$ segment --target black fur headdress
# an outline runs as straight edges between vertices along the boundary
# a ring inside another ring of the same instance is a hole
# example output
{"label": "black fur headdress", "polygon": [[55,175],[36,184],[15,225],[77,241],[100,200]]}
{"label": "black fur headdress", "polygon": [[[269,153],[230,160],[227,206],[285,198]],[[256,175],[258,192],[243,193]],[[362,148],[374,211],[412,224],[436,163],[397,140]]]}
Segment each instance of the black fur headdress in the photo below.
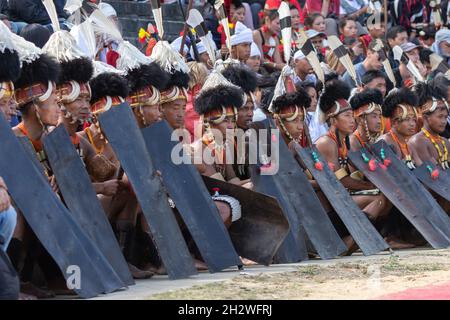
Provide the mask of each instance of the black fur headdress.
{"label": "black fur headdress", "polygon": [[444,96],[442,90],[439,90],[434,84],[434,82],[424,83],[426,82],[418,82],[414,87],[414,91],[416,94],[418,98],[418,105],[420,106],[424,105],[427,101],[433,99],[431,98],[438,99],[446,99],[446,98],[445,94]]}
{"label": "black fur headdress", "polygon": [[142,89],[151,85],[160,90],[166,89],[170,79],[170,75],[166,72],[156,63],[152,62],[153,63],[141,65],[140,67],[133,69],[129,71],[126,77],[128,81],[131,91],[134,92]]}
{"label": "black fur headdress", "polygon": [[82,57],[65,62],[65,61],[60,63],[61,69],[61,73],[59,79],[58,84],[60,84],[71,81],[75,81],[81,83],[87,83],[91,78],[93,74],[94,70],[92,60]]}
{"label": "black fur headdress", "polygon": [[119,97],[126,98],[129,93],[129,89],[127,80],[122,76],[115,73],[105,72],[107,73],[102,73],[97,76],[90,81],[91,90],[92,92],[91,103],[97,102],[99,100],[107,96],[114,97]]}
{"label": "black fur headdress", "polygon": [[306,109],[310,108],[311,100],[309,96],[305,90],[301,89],[299,90],[291,93],[287,93],[280,96],[275,99],[272,105],[272,111],[275,113],[279,113],[282,108],[295,105],[304,107]]}
{"label": "black fur headdress", "polygon": [[60,72],[60,68],[59,64],[56,60],[45,54],[41,54],[39,58],[30,63],[23,63],[20,77],[14,82],[15,88],[24,88],[30,86],[34,84],[41,83],[47,85],[48,81],[54,82],[56,83],[59,77]]}
{"label": "black fur headdress", "polygon": [[257,77],[255,72],[246,67],[231,65],[225,69],[222,73],[225,78],[235,85],[243,89],[244,92],[248,94],[256,90],[257,82]]}
{"label": "black fur headdress", "polygon": [[349,98],[351,89],[346,83],[340,80],[333,80],[325,85],[325,89],[320,97],[320,102],[319,106],[321,110],[325,113],[335,106],[335,102],[340,99],[344,99],[346,100]]}
{"label": "black fur headdress", "polygon": [[380,107],[383,103],[383,96],[381,92],[377,89],[367,89],[363,91],[355,94],[350,100],[350,104],[353,110],[356,110],[370,103],[374,103],[380,105]]}
{"label": "black fur headdress", "polygon": [[217,87],[209,89],[205,91],[200,93],[195,99],[194,106],[195,104],[195,111],[199,114],[204,114],[209,111],[217,109],[223,107],[231,106],[239,108],[243,105],[243,92],[240,88],[223,85],[218,85]]}
{"label": "black fur headdress", "polygon": [[386,98],[382,106],[383,116],[386,117],[391,117],[393,114],[396,107],[400,104],[407,104],[417,108],[418,104],[418,98],[416,94],[410,90],[406,88],[402,88],[397,90],[391,91]]}
{"label": "black fur headdress", "polygon": [[3,53],[0,53],[0,82],[13,81],[17,80],[20,75],[20,64],[19,57],[17,52],[9,49],[5,49]]}

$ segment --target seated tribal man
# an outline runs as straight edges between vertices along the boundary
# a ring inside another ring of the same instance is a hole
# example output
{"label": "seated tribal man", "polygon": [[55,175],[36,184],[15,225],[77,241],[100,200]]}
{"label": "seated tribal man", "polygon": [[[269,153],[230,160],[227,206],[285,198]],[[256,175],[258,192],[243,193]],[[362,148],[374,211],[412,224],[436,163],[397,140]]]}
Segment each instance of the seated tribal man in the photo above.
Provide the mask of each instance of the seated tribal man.
{"label": "seated tribal man", "polygon": [[[423,124],[421,131],[414,135],[408,142],[408,146],[414,151],[413,159],[417,165],[427,160],[438,166],[443,170],[449,170],[448,150],[450,150],[450,142],[440,135],[445,131],[449,114],[448,105],[445,96],[441,95],[434,85],[434,80],[430,83],[420,83],[416,85],[414,89],[419,99],[419,109],[422,116]],[[450,203],[433,192],[432,193],[447,213],[450,213]]]}
{"label": "seated tribal man", "polygon": [[[304,147],[311,147],[312,145],[309,135],[308,128],[305,123],[305,115],[311,103],[311,99],[305,89],[298,87],[295,92],[286,93],[275,98],[272,103],[272,111],[276,126],[280,131],[282,138],[292,151],[293,147],[293,143],[298,143],[299,146]],[[333,210],[329,202],[325,196],[321,191],[319,186],[298,156],[294,152],[294,156],[296,160],[305,172],[321,203],[326,212],[330,214]]]}
{"label": "seated tribal man", "polygon": [[187,90],[189,86],[189,69],[183,58],[178,52],[174,51],[166,41],[159,41],[153,49],[151,57],[161,68],[169,74],[169,79],[167,83],[162,89],[160,93],[160,102],[162,114],[162,118],[166,120],[173,129],[183,129],[184,125],[187,100],[188,96]]}
{"label": "seated tribal man", "polygon": [[[56,183],[43,149],[41,139],[48,130],[58,124],[60,111],[56,89],[56,84],[60,70],[58,63],[31,43],[19,38],[15,38],[24,49],[20,56],[22,63],[21,75],[14,83],[16,89],[15,98],[22,116],[22,122],[12,129],[16,136],[29,138],[45,170],[54,191],[57,191]],[[47,255],[26,222],[22,214],[18,212],[16,229],[8,249],[8,253],[14,266],[20,275],[21,281],[21,292],[41,298],[53,297],[55,293],[37,287],[32,284],[33,268],[37,259]]]}
{"label": "seated tribal man", "polygon": [[160,90],[167,86],[169,79],[169,75],[161,69],[159,65],[154,62],[147,65],[142,65],[138,68],[129,71],[126,77],[130,86],[131,92],[127,100],[129,101],[139,127],[144,128],[149,126],[161,120],[162,116],[161,110],[160,99],[161,95]]}
{"label": "seated tribal man", "polygon": [[[111,179],[115,181],[115,188],[111,188],[107,195],[109,196],[102,197],[101,201],[108,217],[118,235],[119,243],[129,267],[133,277],[139,279],[152,277],[153,272],[141,270],[130,263],[136,228],[138,208],[138,203],[125,174],[122,178],[123,171],[120,167],[120,162],[112,163],[107,167],[101,168],[101,178],[106,180]],[[90,81],[92,93],[91,104],[91,108],[93,115],[93,121],[97,129],[96,130],[100,140],[105,149],[108,148],[117,162],[117,159],[111,147],[107,142],[103,134],[97,118],[97,116],[113,107],[124,103],[129,91],[128,84],[125,78],[116,73],[107,72],[99,74]],[[97,155],[101,157],[101,152]]]}
{"label": "seated tribal man", "polygon": [[[12,115],[15,115],[16,111],[16,103],[14,97],[14,86],[12,81],[16,80],[20,73],[20,63],[18,53],[12,45],[10,47],[6,46],[0,54],[0,117],[4,117],[9,123]],[[6,252],[6,251],[11,240],[15,229],[17,217],[16,211],[11,204],[11,200],[9,196],[7,187],[2,177],[0,177],[0,250]],[[8,39],[6,34],[2,34],[0,37],[0,41],[5,43]],[[10,288],[0,288],[0,296],[1,298],[4,291],[8,292]],[[1,27],[5,27],[4,25],[0,27],[1,32]],[[0,272],[5,272],[6,270]]]}
{"label": "seated tribal man", "polygon": [[[350,148],[350,135],[355,129],[355,121],[352,108],[347,101],[350,95],[350,88],[343,82],[339,80],[335,80],[326,84],[325,89],[320,98],[320,102],[319,106],[321,113],[321,119],[327,121],[330,127],[328,133],[317,140],[316,145],[318,150],[323,156],[335,174],[338,180],[340,180],[344,187],[348,189],[354,201],[373,222],[388,214],[391,208],[391,205],[384,195],[379,192],[372,183],[365,181],[355,179],[350,174],[350,167],[348,163],[347,155]],[[354,246],[354,240],[349,236],[344,239],[349,247]]]}
{"label": "seated tribal man", "polygon": [[[240,180],[235,174],[230,161],[233,161],[233,157],[230,153],[230,148],[233,148],[234,142],[234,133],[239,108],[245,105],[244,92],[238,87],[232,84],[228,81],[217,71],[213,71],[207,79],[199,94],[196,98],[194,103],[196,112],[199,114],[204,126],[204,133],[202,138],[195,141],[192,145],[193,160],[199,171],[202,175],[243,186],[249,186],[249,180]],[[236,199],[222,195],[217,195],[213,197],[216,202],[225,225],[228,227],[240,217],[240,205]]]}
{"label": "seated tribal man", "polygon": [[379,138],[382,139],[391,146],[400,159],[404,161],[408,168],[413,169],[415,168],[414,159],[419,159],[419,157],[415,155],[416,151],[408,147],[408,141],[413,135],[417,133],[418,111],[417,113],[418,99],[417,94],[406,88],[400,88],[402,89],[391,91],[386,97],[382,107],[384,117],[390,120],[391,129]]}
{"label": "seated tribal man", "polygon": [[256,99],[255,94],[257,83],[257,74],[245,66],[234,65],[230,65],[222,71],[222,75],[233,84],[241,88],[245,92],[246,98],[246,104],[238,109],[238,114],[236,123],[237,129],[243,130],[238,134],[236,135],[235,144],[236,144],[235,151],[235,158],[233,164],[233,168],[237,177],[243,180],[251,178],[248,166],[248,154],[249,150],[248,145],[248,135],[244,133],[249,129],[253,119],[254,111],[256,107]]}
{"label": "seated tribal man", "polygon": [[350,100],[350,104],[353,110],[357,126],[356,130],[350,136],[350,143],[351,151],[355,151],[358,150],[374,143],[378,140],[382,133],[382,109],[383,97],[381,92],[377,89],[365,89],[364,91],[354,94]]}
{"label": "seated tribal man", "polygon": [[424,161],[430,161],[434,164],[439,165],[444,170],[449,169],[448,151],[450,148],[450,142],[441,136],[445,129],[448,120],[449,112],[447,102],[444,97],[434,87],[432,83],[419,83],[414,88],[419,100],[418,99],[420,113],[422,116],[423,126],[420,131],[412,137],[408,142],[408,146],[415,151],[413,156],[414,161],[418,164]]}

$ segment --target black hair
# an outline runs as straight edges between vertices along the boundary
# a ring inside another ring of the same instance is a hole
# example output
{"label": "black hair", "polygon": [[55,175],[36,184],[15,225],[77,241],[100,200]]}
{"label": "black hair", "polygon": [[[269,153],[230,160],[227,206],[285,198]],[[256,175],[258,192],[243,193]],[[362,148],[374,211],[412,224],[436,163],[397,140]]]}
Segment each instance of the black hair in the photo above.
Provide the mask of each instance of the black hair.
{"label": "black hair", "polygon": [[406,28],[405,28],[402,26],[395,26],[389,29],[388,30],[386,34],[386,39],[395,39],[399,33],[406,32],[407,32]]}
{"label": "black hair", "polygon": [[309,28],[312,28],[315,18],[316,20],[319,17],[323,17],[321,13],[316,12],[308,15],[304,20],[304,25]]}
{"label": "black hair", "polygon": [[424,63],[430,64],[430,55],[434,53],[433,51],[427,48],[419,47],[419,54],[420,60],[423,64]]}
{"label": "black hair", "polygon": [[346,25],[348,21],[354,21],[356,24],[356,20],[353,18],[349,17],[345,17],[339,20],[339,31],[343,30],[343,29]]}
{"label": "black hair", "polygon": [[363,85],[366,85],[372,81],[377,78],[382,78],[386,80],[387,82],[387,78],[384,72],[380,70],[369,70],[362,76],[361,80]]}
{"label": "black hair", "polygon": [[51,35],[51,34],[50,30],[42,25],[34,23],[32,24],[27,25],[21,30],[20,35],[22,37],[26,40],[33,43],[38,47],[41,48],[46,44],[49,39]]}

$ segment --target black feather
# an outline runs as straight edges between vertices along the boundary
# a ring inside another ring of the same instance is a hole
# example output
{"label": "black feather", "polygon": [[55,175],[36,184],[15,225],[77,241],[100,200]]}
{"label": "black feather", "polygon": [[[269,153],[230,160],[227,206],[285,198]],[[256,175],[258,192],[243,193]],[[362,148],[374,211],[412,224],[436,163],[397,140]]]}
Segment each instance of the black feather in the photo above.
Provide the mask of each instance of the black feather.
{"label": "black feather", "polygon": [[243,101],[243,92],[241,89],[224,85],[220,85],[212,89],[202,92],[196,97],[194,102],[195,110],[198,114],[203,114],[209,111],[217,109],[222,107],[232,106],[238,108],[242,107]]}
{"label": "black feather", "polygon": [[356,110],[370,103],[374,103],[380,105],[384,104],[383,103],[383,96],[381,92],[377,89],[367,89],[363,91],[355,94],[349,101],[351,106],[353,110]]}
{"label": "black feather", "polygon": [[58,62],[54,59],[46,54],[42,54],[39,58],[32,62],[23,64],[20,77],[14,82],[15,88],[23,88],[39,83],[47,84],[49,80],[56,83],[59,77],[60,71],[60,66]]}
{"label": "black feather", "polygon": [[85,58],[79,58],[66,62],[60,63],[61,67],[61,73],[59,79],[59,85],[65,82],[74,81],[81,83],[87,83],[91,79],[94,70],[92,60]]}
{"label": "black feather", "polygon": [[5,49],[4,53],[0,53],[0,82],[11,81],[15,81],[20,75],[20,63],[18,53],[9,49]]}
{"label": "black feather", "polygon": [[142,65],[138,68],[133,69],[129,71],[126,77],[129,83],[132,92],[137,91],[149,86],[153,86],[159,90],[162,90],[167,87],[167,85],[170,79],[170,75],[166,72],[157,64],[157,63],[153,62],[149,64]]}
{"label": "black feather", "polygon": [[161,90],[166,90],[171,88],[175,86],[180,87],[182,87],[188,89],[189,79],[189,74],[179,71],[175,71],[174,73],[170,75],[170,78],[166,86]]}
{"label": "black feather", "polygon": [[441,90],[440,89],[436,87],[434,82],[424,83],[426,82],[418,82],[414,87],[414,91],[417,95],[418,99],[418,105],[420,106],[424,105],[427,101],[433,99],[431,98],[440,99],[445,99],[446,95],[443,95]]}
{"label": "black feather", "polygon": [[386,117],[391,117],[396,107],[400,104],[407,104],[417,108],[418,104],[418,98],[416,94],[410,90],[406,88],[402,88],[397,90],[391,91],[385,99],[382,106],[383,116]]}
{"label": "black feather", "polygon": [[320,102],[319,106],[321,110],[325,113],[333,107],[335,106],[335,102],[339,99],[343,99],[347,100],[349,98],[351,90],[349,86],[344,82],[340,80],[333,80],[325,84],[325,89],[320,97]]}
{"label": "black feather", "polygon": [[305,90],[301,89],[297,91],[292,93],[287,93],[280,96],[275,99],[272,105],[272,108],[273,112],[278,113],[282,108],[295,105],[304,107],[306,109],[310,108],[311,100],[309,96]]}
{"label": "black feather", "polygon": [[90,81],[91,91],[92,91],[91,104],[107,96],[115,97],[119,97],[126,98],[129,93],[129,89],[127,80],[123,77],[118,74],[106,72],[108,73],[103,73],[94,78]]}
{"label": "black feather", "polygon": [[237,66],[232,65],[225,69],[222,73],[224,77],[232,83],[242,88],[244,92],[248,94],[256,90],[257,82],[257,78],[256,73],[247,67]]}

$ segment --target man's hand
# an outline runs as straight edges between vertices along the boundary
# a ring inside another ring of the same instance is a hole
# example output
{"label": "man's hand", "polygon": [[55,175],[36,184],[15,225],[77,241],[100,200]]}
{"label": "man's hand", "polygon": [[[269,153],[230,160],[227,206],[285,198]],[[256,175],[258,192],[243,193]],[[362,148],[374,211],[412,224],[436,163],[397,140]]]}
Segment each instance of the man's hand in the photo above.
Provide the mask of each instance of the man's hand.
{"label": "man's hand", "polygon": [[10,206],[11,205],[10,200],[9,194],[7,193],[7,189],[2,186],[0,186],[0,213],[7,210]]}
{"label": "man's hand", "polygon": [[102,183],[102,187],[99,193],[100,193],[107,196],[113,196],[124,187],[124,185],[121,180],[115,179],[111,180],[109,180]]}
{"label": "man's hand", "polygon": [[58,193],[59,193],[59,188],[57,184],[56,179],[54,175],[53,175],[49,177],[48,176],[48,180],[51,187],[53,191],[53,192]]}

